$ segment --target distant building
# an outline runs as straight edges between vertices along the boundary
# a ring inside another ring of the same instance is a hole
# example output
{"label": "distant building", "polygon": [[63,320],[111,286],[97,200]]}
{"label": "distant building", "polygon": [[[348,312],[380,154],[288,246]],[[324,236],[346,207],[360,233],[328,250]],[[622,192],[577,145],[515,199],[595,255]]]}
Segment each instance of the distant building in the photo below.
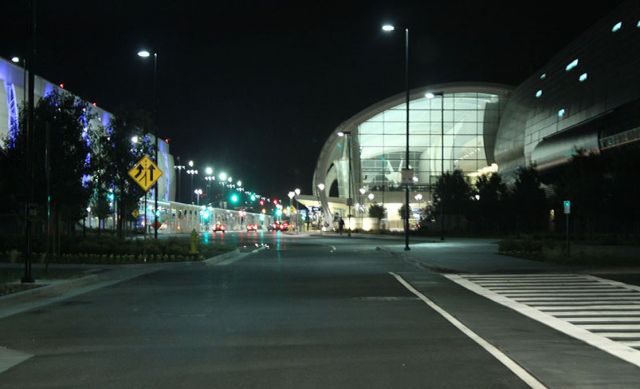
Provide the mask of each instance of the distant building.
{"label": "distant building", "polygon": [[496,171],[508,177],[520,167],[534,165],[542,171],[567,162],[578,148],[594,153],[609,151],[640,140],[640,7],[638,2],[628,1],[619,6],[551,59],[548,63],[517,87],[485,83],[458,83],[434,85],[413,89],[410,93],[410,160],[405,161],[406,121],[405,93],[393,96],[369,107],[342,123],[331,134],[322,148],[313,177],[314,195],[299,198],[306,205],[320,205],[324,210],[324,219],[330,223],[337,213],[346,218],[348,211],[347,198],[352,198],[353,227],[368,228],[366,217],[368,206],[373,203],[383,204],[387,209],[387,228],[402,229],[402,223],[398,211],[404,202],[404,190],[401,184],[401,170],[409,166],[413,172],[410,200],[413,211],[425,207],[432,199],[433,186],[443,171],[462,170],[472,179],[479,175]]}

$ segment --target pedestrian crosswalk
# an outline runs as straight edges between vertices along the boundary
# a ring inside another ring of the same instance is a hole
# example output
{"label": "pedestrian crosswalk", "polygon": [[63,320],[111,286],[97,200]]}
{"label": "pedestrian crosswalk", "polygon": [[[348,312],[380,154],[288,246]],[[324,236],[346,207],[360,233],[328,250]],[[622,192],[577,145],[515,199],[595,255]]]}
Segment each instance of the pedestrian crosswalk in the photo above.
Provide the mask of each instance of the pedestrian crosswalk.
{"label": "pedestrian crosswalk", "polygon": [[589,275],[577,274],[504,274],[458,275],[448,274],[448,278],[474,292],[528,316],[562,332],[579,339],[630,362],[640,367],[640,287]]}

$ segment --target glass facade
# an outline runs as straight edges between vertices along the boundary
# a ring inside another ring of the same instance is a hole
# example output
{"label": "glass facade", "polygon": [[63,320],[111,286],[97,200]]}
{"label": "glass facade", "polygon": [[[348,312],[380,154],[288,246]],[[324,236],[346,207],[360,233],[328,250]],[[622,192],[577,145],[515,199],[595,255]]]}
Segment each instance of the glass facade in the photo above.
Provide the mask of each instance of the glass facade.
{"label": "glass facade", "polygon": [[[444,172],[459,169],[470,175],[491,164],[493,156],[486,153],[485,137],[489,132],[494,134],[498,127],[502,100],[495,94],[470,92],[458,93],[445,93],[429,99],[425,97],[412,100],[410,104],[410,166],[414,171],[414,178],[416,189],[429,190],[441,174],[444,164]],[[354,155],[358,155],[360,163],[360,177],[354,177],[360,186],[370,191],[401,191],[401,170],[406,167],[406,104],[400,104],[377,114],[357,125]]]}

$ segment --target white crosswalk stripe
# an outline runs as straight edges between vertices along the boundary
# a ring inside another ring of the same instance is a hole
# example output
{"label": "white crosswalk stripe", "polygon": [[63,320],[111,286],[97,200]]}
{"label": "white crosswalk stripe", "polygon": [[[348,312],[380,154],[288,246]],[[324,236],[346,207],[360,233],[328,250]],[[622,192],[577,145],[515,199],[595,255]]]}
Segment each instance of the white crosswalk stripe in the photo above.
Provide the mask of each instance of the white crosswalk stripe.
{"label": "white crosswalk stripe", "polygon": [[479,275],[456,275],[450,274],[445,276],[472,291],[539,321],[549,326],[619,357],[640,367],[640,287],[589,275],[569,274],[501,274]]}

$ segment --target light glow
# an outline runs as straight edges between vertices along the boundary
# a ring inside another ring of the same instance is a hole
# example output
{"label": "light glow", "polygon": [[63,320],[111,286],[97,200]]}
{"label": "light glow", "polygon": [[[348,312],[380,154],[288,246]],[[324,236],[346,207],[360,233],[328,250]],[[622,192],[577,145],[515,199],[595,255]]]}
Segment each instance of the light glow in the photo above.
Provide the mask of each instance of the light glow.
{"label": "light glow", "polygon": [[139,57],[146,58],[150,56],[150,52],[146,50],[140,50],[137,54]]}
{"label": "light glow", "polygon": [[206,167],[205,170],[206,175],[210,175],[209,176],[213,174],[213,168],[209,167]]}
{"label": "light glow", "polygon": [[619,22],[617,23],[613,26],[611,31],[614,32],[616,32],[621,29],[622,25],[622,22]]}
{"label": "light glow", "polygon": [[11,58],[11,61],[14,63],[19,63],[20,59],[20,58],[15,56]]}
{"label": "light glow", "polygon": [[382,26],[382,30],[386,32],[391,32],[395,30],[395,27],[393,25],[389,24],[386,24]]}
{"label": "light glow", "polygon": [[567,65],[565,69],[567,71],[569,71],[573,69],[578,66],[579,62],[579,60],[577,59],[575,59]]}
{"label": "light glow", "polygon": [[588,74],[586,73],[584,73],[579,76],[579,81],[582,82],[586,81],[588,77]]}
{"label": "light glow", "polygon": [[537,91],[535,95],[536,98],[540,98],[541,97],[543,93],[541,89]]}

